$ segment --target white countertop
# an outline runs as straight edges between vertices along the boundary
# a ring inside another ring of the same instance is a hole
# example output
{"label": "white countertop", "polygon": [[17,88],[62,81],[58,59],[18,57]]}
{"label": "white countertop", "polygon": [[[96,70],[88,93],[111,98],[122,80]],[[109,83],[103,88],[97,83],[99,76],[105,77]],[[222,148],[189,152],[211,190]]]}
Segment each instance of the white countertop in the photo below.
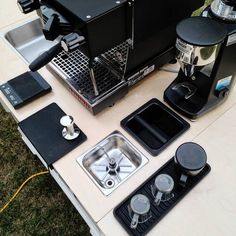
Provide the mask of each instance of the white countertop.
{"label": "white countertop", "polygon": [[[234,156],[236,149],[236,126],[234,122],[236,118],[236,87],[232,92],[229,98],[225,103],[195,122],[191,122],[191,128],[179,138],[157,157],[153,157],[148,153],[125,131],[120,126],[120,121],[150,99],[155,97],[162,100],[164,90],[169,85],[176,75],[172,73],[157,71],[133,88],[126,97],[119,101],[111,108],[107,108],[96,116],[90,114],[47,69],[43,68],[39,71],[52,87],[53,92],[40,98],[35,101],[16,111],[11,106],[1,92],[0,97],[3,104],[9,108],[16,120],[20,121],[51,103],[55,102],[68,114],[73,116],[77,125],[87,134],[88,140],[58,161],[53,166],[91,217],[98,225],[105,235],[125,235],[126,233],[113,216],[112,210],[117,205],[169,159],[173,156],[178,146],[184,142],[194,140],[203,146],[207,151],[209,163],[212,167],[210,174],[190,193],[151,231],[149,235],[174,235],[199,235],[236,235],[236,227],[234,223],[236,216],[236,187],[234,182],[236,175],[236,160]],[[83,170],[76,162],[76,158],[115,130],[118,130],[136,146],[149,159],[149,163],[115,190],[112,194],[106,198]],[[0,67],[0,84],[26,71],[28,67],[21,59],[4,41],[0,39],[0,49],[3,60],[1,60]],[[11,12],[17,12],[15,1],[9,0]],[[0,22],[2,18],[1,12],[9,11],[7,2],[0,11]],[[15,23],[20,20],[17,13]],[[223,166],[227,171],[221,171]],[[21,19],[25,18],[24,14]],[[3,23],[0,28],[4,27]]]}
{"label": "white countertop", "polygon": [[[174,208],[158,224],[148,235],[169,235],[182,236],[186,235],[197,236],[202,235],[227,236],[236,235],[236,228],[235,224],[236,214],[236,205],[235,201],[236,197],[236,163],[235,159],[236,147],[236,141],[235,137],[236,131],[236,107],[235,105],[193,140],[204,147],[208,156],[208,162],[211,166],[211,172]],[[119,224],[118,224],[111,210],[98,224],[101,230],[107,235],[119,236],[127,234]]]}

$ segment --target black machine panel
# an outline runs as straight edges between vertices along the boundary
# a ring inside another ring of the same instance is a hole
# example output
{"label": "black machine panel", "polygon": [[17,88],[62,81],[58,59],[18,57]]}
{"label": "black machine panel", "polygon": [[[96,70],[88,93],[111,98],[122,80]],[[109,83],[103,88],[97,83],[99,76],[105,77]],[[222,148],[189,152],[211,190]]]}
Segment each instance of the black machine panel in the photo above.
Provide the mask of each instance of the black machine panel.
{"label": "black machine panel", "polygon": [[[177,24],[180,20],[190,16],[192,12],[204,5],[205,0],[177,0],[179,1],[171,0],[160,1],[154,0],[134,0],[134,23],[135,21],[134,28],[134,43],[138,43],[145,40],[150,37],[157,34],[165,29]],[[175,35],[172,39],[173,40],[175,39]]]}
{"label": "black machine panel", "polygon": [[[51,4],[55,4],[59,7],[57,8],[63,11],[67,11],[82,21],[86,22],[90,21],[95,18],[105,14],[110,11],[111,11],[115,8],[119,7],[122,3],[126,3],[128,1],[126,0],[122,0],[118,1],[121,3],[117,4],[116,1],[106,0],[101,1],[99,0],[88,0],[84,1],[78,0],[50,0]],[[86,16],[91,16],[89,17]]]}
{"label": "black machine panel", "polygon": [[[118,44],[130,38],[132,38],[138,54],[144,53],[144,56],[138,56],[139,60],[133,65],[135,66],[147,58],[143,50],[148,51],[149,59],[154,55],[151,54],[161,53],[163,52],[174,44],[175,36],[175,26],[180,20],[191,15],[193,11],[199,8],[204,4],[204,0],[182,0],[178,1],[168,0],[164,1],[150,0],[137,0],[133,1],[122,0],[117,3],[116,1],[106,0],[102,1],[94,0],[83,1],[79,0],[43,0],[46,4],[55,9],[68,19],[74,30],[80,32],[85,36],[87,43],[86,45],[89,57],[93,58],[117,45]],[[155,44],[151,43],[152,50],[149,50],[150,40],[156,43]],[[136,51],[134,51],[135,59],[137,59]]]}
{"label": "black machine panel", "polygon": [[84,45],[83,52],[87,54],[89,58],[94,58],[114,47],[118,44],[125,41],[128,38],[127,33],[127,0],[121,0],[118,5],[115,1],[106,0],[100,1],[95,1],[91,0],[87,1],[75,0],[44,0],[43,2],[48,6],[54,9],[66,18],[71,25],[73,31],[83,35],[86,39],[86,44]]}
{"label": "black machine panel", "polygon": [[[135,0],[134,3],[134,29],[133,33],[134,39],[134,48],[130,52],[127,65],[127,75],[132,73],[139,68],[142,63],[149,61],[158,55],[162,54],[164,55],[168,49],[170,49],[175,43],[176,38],[176,34],[175,29],[177,24],[180,20],[191,16],[192,12],[198,9],[204,4],[205,0],[182,0],[178,1],[168,0],[163,1],[151,0]],[[156,66],[161,66],[169,61],[175,57],[173,49],[171,56],[161,59],[160,63]]]}

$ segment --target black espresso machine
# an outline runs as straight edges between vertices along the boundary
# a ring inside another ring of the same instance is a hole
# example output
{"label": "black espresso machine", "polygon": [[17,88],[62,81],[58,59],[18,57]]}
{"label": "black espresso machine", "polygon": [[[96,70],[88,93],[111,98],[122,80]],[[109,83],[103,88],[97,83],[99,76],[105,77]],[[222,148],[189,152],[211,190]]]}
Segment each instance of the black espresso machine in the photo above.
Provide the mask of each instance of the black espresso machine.
{"label": "black espresso machine", "polygon": [[36,10],[42,21],[42,30],[46,39],[57,42],[55,46],[37,58],[30,66],[31,71],[35,71],[50,62],[50,67],[58,74],[62,77],[65,83],[82,104],[94,114],[113,104],[127,93],[130,87],[142,79],[151,72],[174,59],[175,55],[174,45],[175,41],[175,28],[178,22],[183,19],[190,16],[193,11],[199,8],[204,4],[204,0],[182,0],[178,1],[170,0],[92,0],[18,0],[18,5],[22,12],[27,13]]}
{"label": "black espresso machine", "polygon": [[176,46],[177,50],[177,58],[181,67],[178,76],[166,90],[164,94],[164,100],[175,109],[191,119],[195,119],[223,103],[228,97],[235,83],[236,71],[236,0],[214,0],[209,8],[204,10],[201,17],[192,17],[184,20],[179,23],[176,28],[177,36]]}

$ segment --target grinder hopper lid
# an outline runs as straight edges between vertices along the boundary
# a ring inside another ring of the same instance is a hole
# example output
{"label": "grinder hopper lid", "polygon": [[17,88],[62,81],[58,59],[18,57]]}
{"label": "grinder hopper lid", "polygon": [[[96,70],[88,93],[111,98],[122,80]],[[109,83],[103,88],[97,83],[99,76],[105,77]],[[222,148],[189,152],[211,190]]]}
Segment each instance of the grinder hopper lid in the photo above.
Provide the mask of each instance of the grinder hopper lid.
{"label": "grinder hopper lid", "polygon": [[187,142],[179,146],[175,154],[175,160],[180,166],[180,167],[186,171],[196,171],[201,169],[206,165],[207,159],[207,155],[205,151],[199,144],[191,142]]}
{"label": "grinder hopper lid", "polygon": [[210,46],[216,45],[223,42],[227,35],[227,31],[226,28],[219,23],[209,18],[198,16],[199,17],[194,17],[188,18],[182,21],[178,24],[176,28],[177,36],[181,39],[187,43],[192,45],[205,47]]}

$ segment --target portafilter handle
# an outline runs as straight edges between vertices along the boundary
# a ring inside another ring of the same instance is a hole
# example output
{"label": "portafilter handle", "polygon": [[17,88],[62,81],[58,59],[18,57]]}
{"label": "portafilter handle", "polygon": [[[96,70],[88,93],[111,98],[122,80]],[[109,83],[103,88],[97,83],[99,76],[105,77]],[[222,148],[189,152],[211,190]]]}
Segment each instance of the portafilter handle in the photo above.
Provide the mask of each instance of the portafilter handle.
{"label": "portafilter handle", "polygon": [[29,65],[29,69],[34,72],[38,70],[47,64],[56,56],[62,51],[62,48],[60,43],[58,43],[47,51],[46,51],[43,53],[38,57]]}
{"label": "portafilter handle", "polygon": [[44,52],[29,65],[30,70],[34,72],[38,70],[47,64],[56,56],[62,51],[65,50],[66,52],[70,52],[77,49],[82,43],[84,43],[85,38],[84,37],[79,35],[76,33],[71,33],[67,35],[63,37],[62,37],[61,41],[47,51]]}

